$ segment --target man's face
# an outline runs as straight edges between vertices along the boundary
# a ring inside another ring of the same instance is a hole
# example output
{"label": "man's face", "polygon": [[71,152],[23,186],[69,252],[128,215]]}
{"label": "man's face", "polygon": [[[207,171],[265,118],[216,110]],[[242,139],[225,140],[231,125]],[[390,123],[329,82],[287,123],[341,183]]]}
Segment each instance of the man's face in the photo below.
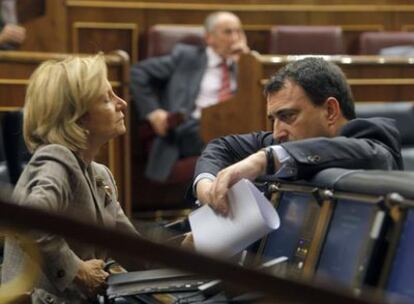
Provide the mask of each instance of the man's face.
{"label": "man's face", "polygon": [[216,53],[223,57],[228,58],[240,53],[242,50],[241,46],[246,44],[246,40],[245,35],[242,29],[240,21],[237,17],[231,14],[224,13],[219,15],[215,25],[211,32],[206,34],[206,41],[209,46],[213,48]]}
{"label": "man's face", "polygon": [[273,137],[280,142],[285,142],[317,137],[329,137],[333,136],[332,132],[329,127],[328,111],[326,105],[316,106],[314,105],[300,86],[291,81],[287,80],[282,88],[277,92],[270,94],[267,99],[267,108],[268,118],[273,122]]}

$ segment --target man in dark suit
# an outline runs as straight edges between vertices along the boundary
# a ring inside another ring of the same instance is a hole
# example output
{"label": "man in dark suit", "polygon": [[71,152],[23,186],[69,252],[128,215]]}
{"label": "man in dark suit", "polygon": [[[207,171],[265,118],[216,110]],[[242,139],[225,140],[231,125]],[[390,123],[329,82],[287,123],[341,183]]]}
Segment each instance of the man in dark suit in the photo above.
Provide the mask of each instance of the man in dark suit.
{"label": "man in dark suit", "polygon": [[[131,72],[131,93],[141,120],[147,119],[158,136],[152,147],[146,171],[147,178],[161,181],[166,179],[173,164],[178,158],[199,155],[204,144],[199,135],[199,120],[202,108],[207,107],[229,98],[236,88],[234,64],[238,59],[240,54],[249,51],[239,18],[230,12],[216,12],[209,15],[205,21],[205,40],[207,47],[198,47],[187,45],[177,45],[169,55],[145,60],[133,66]],[[171,131],[169,124],[169,119],[171,113],[181,113],[186,117],[186,121]]]}
{"label": "man in dark suit", "polygon": [[353,169],[379,169],[383,170],[402,169],[402,160],[400,150],[400,137],[393,120],[384,118],[362,119],[355,118],[355,114],[352,93],[344,75],[338,66],[321,58],[312,57],[289,63],[272,77],[265,87],[268,117],[273,123],[273,132],[259,132],[242,135],[235,135],[219,138],[208,144],[198,161],[195,173],[194,189],[199,201],[208,204],[222,214],[228,214],[227,190],[242,178],[254,179],[263,174],[276,174],[279,178],[306,179],[324,169],[334,167]]}

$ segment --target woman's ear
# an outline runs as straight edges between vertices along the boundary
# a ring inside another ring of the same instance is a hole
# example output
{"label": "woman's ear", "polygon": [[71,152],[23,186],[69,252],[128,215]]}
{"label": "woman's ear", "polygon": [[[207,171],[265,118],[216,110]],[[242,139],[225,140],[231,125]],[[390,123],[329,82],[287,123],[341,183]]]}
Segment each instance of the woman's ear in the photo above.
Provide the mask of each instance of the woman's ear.
{"label": "woman's ear", "polygon": [[77,123],[82,127],[86,128],[89,120],[88,113],[83,114],[79,119],[78,117]]}

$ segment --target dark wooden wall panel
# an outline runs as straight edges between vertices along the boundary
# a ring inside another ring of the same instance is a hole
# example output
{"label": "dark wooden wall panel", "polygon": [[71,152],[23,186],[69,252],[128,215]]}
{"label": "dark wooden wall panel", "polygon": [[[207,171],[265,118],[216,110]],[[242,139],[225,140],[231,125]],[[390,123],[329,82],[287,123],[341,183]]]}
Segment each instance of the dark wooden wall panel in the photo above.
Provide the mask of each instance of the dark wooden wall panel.
{"label": "dark wooden wall panel", "polygon": [[[79,36],[80,41],[74,43],[73,30],[74,24],[78,22],[102,23],[113,24],[115,29],[121,23],[135,24],[138,29],[138,40],[142,42],[149,27],[155,24],[201,24],[207,14],[212,11],[224,9],[230,10],[239,15],[246,28],[251,47],[262,53],[267,53],[267,35],[269,28],[273,25],[289,24],[294,25],[337,25],[342,26],[345,36],[345,43],[348,54],[356,54],[358,50],[358,36],[362,31],[379,30],[414,31],[414,3],[410,0],[381,0],[377,1],[369,0],[284,0],[277,1],[267,0],[240,0],[228,2],[218,1],[192,1],[186,0],[174,1],[160,0],[156,2],[148,0],[46,0],[46,16],[30,21],[26,24],[28,31],[28,39],[22,49],[47,51],[72,52],[75,44],[86,44],[85,49],[94,50],[94,45],[101,45],[102,35],[95,37],[91,36],[87,42]],[[104,50],[123,48],[130,52],[132,61],[136,61],[138,56],[146,55],[138,51],[141,47],[125,40],[133,37],[126,35],[117,39],[110,37]]]}

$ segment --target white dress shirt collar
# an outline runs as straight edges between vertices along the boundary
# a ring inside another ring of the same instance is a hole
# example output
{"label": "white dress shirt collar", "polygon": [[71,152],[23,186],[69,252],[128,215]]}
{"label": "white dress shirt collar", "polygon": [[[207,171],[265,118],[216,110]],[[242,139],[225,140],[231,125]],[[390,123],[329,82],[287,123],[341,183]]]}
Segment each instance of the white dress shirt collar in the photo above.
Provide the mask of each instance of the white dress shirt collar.
{"label": "white dress shirt collar", "polygon": [[[218,99],[219,91],[221,87],[222,73],[222,69],[221,64],[223,61],[222,57],[217,54],[211,47],[207,47],[206,50],[207,61],[207,65],[203,76],[201,81],[198,95],[195,101],[195,108],[191,115],[194,119],[200,119],[201,115],[201,109],[211,106],[218,103]],[[231,73],[230,86],[232,91],[235,91],[237,86],[236,84],[236,80],[233,73]],[[232,60],[226,60],[229,67]]]}
{"label": "white dress shirt collar", "polygon": [[[207,66],[210,67],[216,67],[220,65],[223,61],[223,57],[222,57],[218,54],[209,46],[206,48],[207,60]],[[232,63],[232,61],[231,59],[227,59],[226,62],[229,67]]]}

